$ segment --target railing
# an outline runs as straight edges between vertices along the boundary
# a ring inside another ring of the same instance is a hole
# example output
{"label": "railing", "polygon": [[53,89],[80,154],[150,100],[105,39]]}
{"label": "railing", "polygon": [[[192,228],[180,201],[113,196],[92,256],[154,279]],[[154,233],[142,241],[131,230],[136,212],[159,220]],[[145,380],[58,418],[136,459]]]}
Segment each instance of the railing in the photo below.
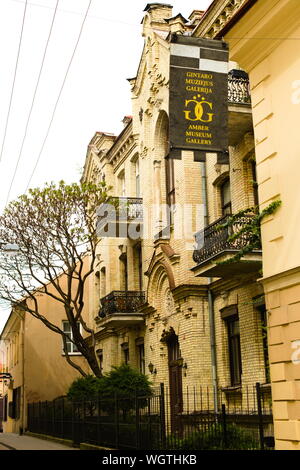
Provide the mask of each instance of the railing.
{"label": "railing", "polygon": [[244,71],[238,70],[232,70],[228,75],[228,102],[235,104],[251,104],[251,99],[250,95],[249,82],[248,75]]}
{"label": "railing", "polygon": [[141,291],[112,291],[111,293],[104,297],[100,300],[101,306],[99,313],[99,317],[103,318],[114,313],[134,313],[138,312],[142,304],[145,303],[145,293]]}
{"label": "railing", "polygon": [[[75,446],[84,443],[121,449],[166,449],[170,450],[257,449],[274,447],[272,411],[270,391],[266,392],[260,385],[243,387],[243,393],[230,400],[226,393],[219,391],[215,394],[211,387],[190,387],[181,393],[182,411],[179,413],[172,409],[169,392],[161,383],[159,389],[154,389],[150,395],[140,397],[136,391],[129,396],[122,394],[122,390],[108,398],[99,394],[82,401],[70,401],[65,396],[53,401],[28,404],[28,431],[71,440]],[[174,394],[172,394],[172,402],[174,405]],[[219,406],[216,410],[214,402]]]}
{"label": "railing", "polygon": [[129,221],[133,220],[142,221],[143,219],[143,204],[142,206],[143,198],[121,197],[110,197],[105,203],[101,205],[98,212],[100,212],[97,223],[101,227],[106,221]]}
{"label": "railing", "polygon": [[226,223],[228,219],[232,215],[226,215],[207,226],[204,230],[199,231],[195,236],[197,247],[193,254],[193,260],[199,264],[225,251],[238,251],[249,244],[249,233],[243,233],[238,238],[233,241],[229,241],[228,238],[232,235],[239,232],[247,224],[251,221],[251,216],[242,216],[231,225],[226,227],[221,226]]}

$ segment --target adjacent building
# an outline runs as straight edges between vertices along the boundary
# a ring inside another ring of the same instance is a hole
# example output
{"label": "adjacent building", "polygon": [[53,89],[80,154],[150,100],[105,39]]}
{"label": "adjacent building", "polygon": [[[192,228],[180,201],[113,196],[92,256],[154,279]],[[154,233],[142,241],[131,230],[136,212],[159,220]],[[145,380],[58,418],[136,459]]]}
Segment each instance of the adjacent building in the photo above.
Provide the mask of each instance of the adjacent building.
{"label": "adjacent building", "polygon": [[[49,329],[38,319],[22,309],[14,307],[0,335],[0,348],[3,358],[3,368],[1,369],[3,406],[3,432],[23,433],[27,426],[27,403],[52,400],[65,395],[71,383],[80,376],[79,372],[67,363],[63,349],[62,337]],[[37,292],[36,295],[38,299],[40,312],[52,323],[67,332],[72,336],[62,303],[45,294]],[[86,361],[78,352],[74,343],[68,341],[67,347],[72,360],[76,363],[88,374],[89,368]],[[47,290],[51,293],[54,288],[49,285]],[[88,303],[88,292],[84,298]],[[33,300],[25,299],[29,304]],[[85,319],[88,320],[87,313]]]}
{"label": "adjacent building", "polygon": [[300,3],[296,0],[214,0],[193,33],[195,36],[217,39],[223,38],[229,45],[230,59],[236,61],[249,75],[252,105],[253,126],[259,202],[261,210],[277,199],[282,201],[281,207],[273,214],[262,221],[262,246],[263,274],[260,282],[264,289],[268,311],[270,370],[272,387],[276,449],[300,449],[300,410],[299,406],[300,394],[299,337],[300,303],[300,264],[298,243],[299,225],[298,221],[299,205],[299,189],[298,178],[300,141],[298,129],[300,98],[299,64],[300,66],[299,41],[299,33]]}

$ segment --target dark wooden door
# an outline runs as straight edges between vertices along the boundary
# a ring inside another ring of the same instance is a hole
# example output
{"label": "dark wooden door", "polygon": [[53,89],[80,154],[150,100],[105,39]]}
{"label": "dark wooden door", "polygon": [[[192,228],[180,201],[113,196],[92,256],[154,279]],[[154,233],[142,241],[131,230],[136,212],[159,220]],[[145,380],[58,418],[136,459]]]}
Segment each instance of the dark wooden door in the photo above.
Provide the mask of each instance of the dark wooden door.
{"label": "dark wooden door", "polygon": [[169,372],[170,403],[171,428],[172,432],[176,432],[180,431],[181,427],[181,423],[180,414],[183,410],[182,382],[182,361],[181,354],[179,346],[178,338],[175,334],[169,339],[168,346]]}

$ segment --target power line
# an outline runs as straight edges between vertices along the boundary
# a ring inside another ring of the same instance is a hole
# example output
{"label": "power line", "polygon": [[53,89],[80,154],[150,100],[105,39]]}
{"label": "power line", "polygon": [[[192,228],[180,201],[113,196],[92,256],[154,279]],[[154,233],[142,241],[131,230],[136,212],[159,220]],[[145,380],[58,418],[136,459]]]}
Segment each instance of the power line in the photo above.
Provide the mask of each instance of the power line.
{"label": "power line", "polygon": [[92,0],[89,0],[89,3],[81,25],[80,31],[70,60],[64,77],[63,82],[58,95],[53,111],[48,128],[37,159],[33,170],[28,182],[25,192],[28,190],[30,184],[37,167],[46,142],[53,122],[59,101],[70,69],[72,63],[79,43],[82,33],[87,16],[92,2]]}
{"label": "power line", "polygon": [[4,133],[1,149],[0,156],[0,161],[1,163],[4,148],[5,144],[7,131],[9,120],[11,108],[13,97],[15,85],[18,66],[22,41],[26,14],[28,2],[28,0],[26,0],[26,1],[23,14],[22,24],[20,36],[18,49],[16,62],[15,66],[13,82],[11,91],[9,104]]}
{"label": "power line", "polygon": [[10,185],[7,196],[5,205],[7,205],[16,174],[17,172],[23,149],[27,134],[29,124],[32,112],[34,105],[37,92],[46,56],[53,28],[58,6],[60,0],[57,0],[50,28],[49,34],[47,39],[45,48],[37,80],[32,101],[25,128],[25,130],[18,158]]}
{"label": "power line", "polygon": [[[110,18],[102,17],[95,15],[89,15],[89,18],[96,19],[107,22],[124,24],[125,25],[130,26],[134,26],[138,28],[140,28],[140,24],[138,23],[132,23],[126,22],[122,20],[114,18]],[[47,5],[40,4],[32,2],[28,2],[30,6],[42,8],[47,9],[52,9],[52,7]],[[60,12],[70,14],[76,15],[80,15],[80,12],[74,11],[72,10],[60,9]],[[19,3],[24,3],[24,1],[22,0],[10,0]]]}

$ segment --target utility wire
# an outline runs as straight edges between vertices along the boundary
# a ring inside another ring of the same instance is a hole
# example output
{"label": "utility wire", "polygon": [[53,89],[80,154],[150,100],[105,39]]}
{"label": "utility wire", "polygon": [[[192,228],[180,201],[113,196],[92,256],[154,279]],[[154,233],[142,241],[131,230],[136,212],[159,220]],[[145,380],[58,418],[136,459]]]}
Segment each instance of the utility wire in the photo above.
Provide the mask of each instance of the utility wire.
{"label": "utility wire", "polygon": [[59,101],[69,72],[71,66],[78,46],[82,33],[87,16],[92,2],[92,0],[89,0],[89,3],[81,25],[80,31],[77,40],[70,60],[64,77],[62,85],[60,89],[58,97],[55,104],[48,128],[37,159],[33,170],[26,187],[25,192],[28,190],[30,184],[39,162],[46,142],[53,122]]}
{"label": "utility wire", "polygon": [[29,124],[34,105],[37,92],[39,85],[42,72],[50,40],[58,7],[59,1],[61,0],[57,0],[51,24],[50,29],[45,48],[36,84],[32,101],[30,109],[27,120],[24,134],[18,158],[8,192],[5,205],[6,206],[9,200],[10,195],[11,191],[15,178],[17,172],[23,149],[27,134]]}
{"label": "utility wire", "polygon": [[12,102],[13,98],[16,79],[19,60],[21,47],[23,36],[24,27],[27,8],[28,2],[28,0],[26,0],[26,2],[24,8],[22,23],[18,49],[16,62],[15,66],[13,82],[11,91],[9,104],[5,127],[4,134],[1,147],[0,158],[0,162],[1,162],[6,139],[7,130],[8,126],[11,109]]}
{"label": "utility wire", "polygon": [[[134,26],[138,28],[140,28],[140,24],[138,23],[131,23],[123,21],[122,20],[102,17],[95,15],[89,15],[89,18],[96,19],[107,22],[114,23],[118,23],[130,26]],[[52,6],[44,5],[32,2],[29,3],[30,6],[42,8],[47,9],[52,9]],[[65,13],[77,15],[79,15],[82,13],[72,10],[60,9],[60,12]],[[19,3],[24,3],[24,0],[10,0]]]}

